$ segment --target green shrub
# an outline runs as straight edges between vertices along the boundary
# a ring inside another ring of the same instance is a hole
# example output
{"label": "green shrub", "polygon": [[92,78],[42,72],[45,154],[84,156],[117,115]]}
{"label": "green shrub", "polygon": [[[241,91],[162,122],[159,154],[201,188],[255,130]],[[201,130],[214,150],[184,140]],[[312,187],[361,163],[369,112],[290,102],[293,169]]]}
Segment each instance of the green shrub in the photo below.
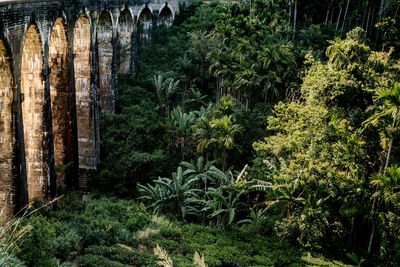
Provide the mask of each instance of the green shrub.
{"label": "green shrub", "polygon": [[66,193],[62,195],[61,199],[57,201],[57,208],[65,212],[81,212],[85,209],[86,203],[85,201],[82,201],[78,193],[76,192],[66,192]]}
{"label": "green shrub", "polygon": [[242,228],[234,228],[230,231],[193,224],[181,225],[179,223],[173,226],[162,227],[159,233],[151,236],[149,240],[143,240],[147,246],[154,246],[158,244],[166,250],[168,254],[177,266],[192,266],[192,262],[193,256],[196,251],[204,255],[206,264],[210,267],[225,266],[305,266],[309,262],[315,262],[322,263],[318,266],[344,266],[339,262],[332,263],[320,256],[309,255],[288,243],[274,238],[267,238],[254,232],[248,231]]}
{"label": "green shrub", "polygon": [[110,259],[116,261],[126,264],[133,264],[134,262],[134,255],[133,251],[118,245],[115,245],[110,247],[104,246],[91,246],[85,249],[84,253],[87,254],[101,255]]}
{"label": "green shrub", "polygon": [[115,245],[110,247],[104,246],[91,246],[85,249],[84,253],[87,254],[99,255],[107,258],[107,259],[125,264],[140,266],[159,266],[155,263],[158,258],[151,252],[140,252],[129,247],[122,245]]}
{"label": "green shrub", "polygon": [[170,157],[165,151],[165,146],[163,136],[163,131],[160,124],[163,120],[155,110],[155,96],[150,90],[134,85],[132,80],[127,76],[121,76],[119,82],[119,106],[120,112],[112,115],[101,116],[100,121],[101,145],[102,161],[100,165],[100,171],[93,183],[94,189],[109,195],[125,196],[131,196],[136,190],[136,183],[139,181],[145,181],[152,177],[160,175],[170,168]]}
{"label": "green shrub", "polygon": [[125,244],[130,242],[132,236],[132,232],[139,230],[149,224],[150,220],[150,216],[146,211],[144,206],[139,205],[132,201],[120,200],[113,198],[101,198],[103,199],[89,201],[84,212],[77,217],[78,223],[76,225],[78,231],[83,237],[83,247],[87,247],[91,245],[103,245],[110,246],[117,243],[121,243]]}
{"label": "green shrub", "polygon": [[55,229],[43,216],[39,215],[23,220],[22,227],[29,224],[32,228],[24,237],[23,241],[18,252],[18,257],[24,261],[28,266],[57,266],[58,262],[55,256],[57,246],[56,241]]}
{"label": "green shrub", "polygon": [[[67,260],[76,251],[93,245],[104,246],[111,246],[118,243],[132,245],[137,245],[132,237],[135,232],[150,224],[151,217],[147,212],[144,206],[133,201],[110,198],[102,198],[88,201],[81,205],[72,204],[76,207],[71,209],[67,207],[65,209],[59,210],[51,215],[57,236],[57,257],[63,260]],[[64,207],[64,203],[58,207]]]}
{"label": "green shrub", "polygon": [[79,250],[82,239],[82,235],[79,234],[76,229],[75,229],[68,223],[56,223],[56,231],[57,235],[56,242],[57,245],[56,250],[56,257],[63,261],[67,260],[72,257],[74,252],[78,252]]}
{"label": "green shrub", "polygon": [[85,255],[78,257],[79,265],[81,267],[89,267],[98,266],[117,267],[129,267],[129,265],[120,263],[119,262],[110,260],[103,256],[91,254],[85,254]]}

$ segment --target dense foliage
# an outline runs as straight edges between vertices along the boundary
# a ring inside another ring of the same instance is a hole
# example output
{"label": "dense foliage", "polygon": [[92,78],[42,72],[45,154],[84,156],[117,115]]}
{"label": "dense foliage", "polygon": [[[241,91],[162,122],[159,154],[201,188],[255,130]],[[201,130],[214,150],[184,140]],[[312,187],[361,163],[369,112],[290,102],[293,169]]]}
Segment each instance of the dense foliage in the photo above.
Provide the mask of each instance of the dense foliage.
{"label": "dense foliage", "polygon": [[[91,200],[81,202],[77,194],[67,194],[58,204],[58,211],[51,211],[46,208],[33,212],[14,228],[23,231],[22,243],[1,251],[0,256],[17,267],[21,261],[32,266],[78,263],[82,266],[173,266],[332,266],[351,264],[362,266],[399,266],[400,258],[400,150],[398,145],[400,121],[400,73],[398,23],[400,3],[394,0],[368,1],[349,1],[256,0],[250,1],[201,3],[196,1],[182,7],[171,28],[157,27],[152,28],[152,43],[139,47],[136,75],[119,76],[119,96],[116,114],[102,116],[100,122],[101,144],[101,165],[93,180]],[[16,241],[5,234],[4,240]]]}
{"label": "dense foliage", "polygon": [[[307,264],[318,264],[326,266],[346,266],[340,262],[330,260],[317,253],[301,252],[291,245],[274,237],[267,238],[257,234],[248,232],[242,229],[235,229],[230,231],[193,224],[184,224],[172,221],[162,217],[152,216],[146,211],[144,206],[134,202],[113,198],[107,198],[95,199],[81,202],[76,194],[68,194],[59,201],[60,210],[56,212],[45,210],[40,211],[46,214],[46,219],[42,214],[23,221],[25,225],[30,224],[32,228],[17,255],[29,266],[70,266],[75,263],[81,266],[158,266],[159,259],[153,252],[158,245],[164,248],[176,266],[197,266],[192,264],[193,255],[197,252],[204,256],[204,260],[207,266],[262,266],[280,264],[296,266]],[[13,266],[22,266],[17,264]]]}

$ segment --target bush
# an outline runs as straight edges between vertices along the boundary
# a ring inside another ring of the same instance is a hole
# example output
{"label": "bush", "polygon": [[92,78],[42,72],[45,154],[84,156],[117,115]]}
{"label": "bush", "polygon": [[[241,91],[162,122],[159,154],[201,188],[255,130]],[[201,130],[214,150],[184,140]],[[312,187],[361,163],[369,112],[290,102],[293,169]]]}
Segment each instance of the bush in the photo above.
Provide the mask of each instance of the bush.
{"label": "bush", "polygon": [[100,255],[110,260],[119,262],[124,264],[140,266],[159,266],[155,264],[157,257],[151,252],[140,252],[131,248],[127,246],[121,245],[115,245],[110,247],[104,246],[91,246],[85,249],[84,253],[89,254]]}
{"label": "bush", "polygon": [[84,267],[102,266],[113,267],[129,267],[129,265],[110,260],[105,257],[98,255],[89,254],[85,254],[85,255],[78,257],[79,265],[79,266]]}
{"label": "bush", "polygon": [[82,235],[79,234],[76,229],[75,229],[68,223],[60,223],[56,225],[57,231],[56,245],[57,243],[56,252],[56,257],[64,261],[69,259],[73,257],[79,250],[82,239]]}
{"label": "bush", "polygon": [[[77,192],[66,192],[66,193],[62,195],[61,199],[57,201],[57,208],[62,211],[71,213],[76,212],[82,212],[84,209],[85,211],[86,203],[87,202],[81,201],[80,197]],[[58,193],[61,195],[61,192]]]}
{"label": "bush", "polygon": [[121,243],[125,244],[131,242],[132,233],[146,226],[150,221],[150,216],[146,211],[144,205],[139,205],[132,201],[124,200],[118,200],[114,198],[104,198],[102,199],[89,201],[84,212],[76,218],[79,222],[76,226],[78,231],[83,238],[82,242],[83,248],[92,245],[103,245],[110,246],[116,243]]}
{"label": "bush", "polygon": [[105,116],[101,116],[100,121],[101,145],[102,161],[100,165],[100,171],[93,183],[94,189],[109,195],[115,195],[125,197],[132,196],[136,189],[136,183],[160,175],[167,169],[168,171],[170,157],[164,150],[165,146],[163,139],[163,132],[160,123],[163,119],[155,112],[155,96],[150,91],[138,86],[133,86],[131,81],[125,76],[121,76],[119,84],[120,113]]}
{"label": "bush", "polygon": [[[308,262],[317,261],[324,266],[344,266],[339,262],[331,263],[324,258],[311,255],[304,256],[304,253],[288,243],[274,238],[266,238],[253,232],[249,232],[242,228],[234,228],[229,231],[192,224],[186,225],[174,224],[166,227],[162,227],[159,233],[151,236],[149,240],[140,240],[150,246],[157,244],[166,249],[169,255],[177,266],[191,266],[194,253],[198,252],[205,257],[205,262],[209,267],[216,266],[305,266]],[[307,257],[307,261],[303,260]]]}
{"label": "bush", "polygon": [[55,239],[56,239],[55,230],[53,226],[47,221],[45,217],[40,215],[26,219],[21,223],[22,227],[27,225],[31,225],[32,229],[24,236],[24,240],[21,245],[18,254],[19,258],[23,260],[28,266],[57,266],[59,261],[55,258],[56,248],[57,245]]}

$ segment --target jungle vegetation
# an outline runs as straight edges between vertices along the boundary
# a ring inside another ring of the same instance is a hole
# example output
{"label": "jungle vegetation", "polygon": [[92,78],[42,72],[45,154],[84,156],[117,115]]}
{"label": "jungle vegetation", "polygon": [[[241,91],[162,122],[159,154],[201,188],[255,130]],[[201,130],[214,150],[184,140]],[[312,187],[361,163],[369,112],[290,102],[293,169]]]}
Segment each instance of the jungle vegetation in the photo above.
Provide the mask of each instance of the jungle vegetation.
{"label": "jungle vegetation", "polygon": [[152,43],[139,46],[136,74],[119,76],[119,96],[116,114],[101,116],[101,163],[98,172],[93,179],[91,200],[81,201],[77,192],[64,192],[55,211],[37,202],[27,216],[14,220],[0,232],[1,243],[0,260],[10,266],[69,266],[74,263],[84,266],[390,266],[400,266],[400,53],[400,2],[396,0],[332,0],[316,1],[294,0],[196,2],[183,7],[170,28],[158,27],[152,29]]}

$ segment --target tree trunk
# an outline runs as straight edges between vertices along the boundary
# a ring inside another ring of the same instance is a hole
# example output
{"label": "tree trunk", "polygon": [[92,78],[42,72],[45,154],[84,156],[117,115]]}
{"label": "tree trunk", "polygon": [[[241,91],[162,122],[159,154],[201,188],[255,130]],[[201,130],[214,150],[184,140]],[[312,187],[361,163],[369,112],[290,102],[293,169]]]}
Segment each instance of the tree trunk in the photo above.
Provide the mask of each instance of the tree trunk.
{"label": "tree trunk", "polygon": [[324,25],[327,26],[328,19],[330,11],[330,9],[328,9],[327,12],[325,21]]}
{"label": "tree trunk", "polygon": [[342,27],[342,33],[344,30],[344,28],[346,21],[348,10],[350,0],[348,0],[347,3],[344,17]]}
{"label": "tree trunk", "polygon": [[374,27],[375,11],[375,7],[373,7],[372,10],[371,18],[371,22],[370,27],[371,35],[372,37]]}
{"label": "tree trunk", "polygon": [[342,4],[340,4],[340,8],[337,20],[336,28],[335,33],[336,36],[336,32],[337,33],[340,22],[340,19],[342,11]]}
{"label": "tree trunk", "polygon": [[368,248],[367,252],[370,253],[371,251],[372,243],[374,235],[375,229],[375,224],[374,222],[372,228],[369,242],[368,247]]}
{"label": "tree trunk", "polygon": [[368,34],[369,24],[370,17],[371,11],[371,6],[368,10],[368,13],[366,25],[365,31],[366,29],[366,36]]}
{"label": "tree trunk", "polygon": [[[394,140],[393,136],[390,141],[390,142],[386,159],[385,166],[383,172],[384,176],[385,175],[389,164],[391,152],[393,144],[393,138]],[[373,224],[371,232],[369,241],[368,248],[367,252],[369,253],[371,252],[372,244],[373,239],[376,226],[376,225],[373,221]],[[376,203],[376,199],[374,199],[372,207],[372,214],[374,211]],[[394,120],[393,125],[395,125],[396,121],[397,120]]]}
{"label": "tree trunk", "polygon": [[249,13],[251,16],[252,12],[252,0],[250,0],[250,8]]}
{"label": "tree trunk", "polygon": [[381,22],[384,10],[384,8],[385,0],[381,0],[381,4],[380,6],[379,13],[378,22]]}
{"label": "tree trunk", "polygon": [[[377,23],[381,22],[383,14],[385,0],[381,0],[381,3],[378,14],[378,18]],[[375,42],[378,42],[379,36],[380,31],[378,30],[376,34]]]}
{"label": "tree trunk", "polygon": [[218,101],[219,97],[219,80],[217,77],[216,84],[216,103]]}
{"label": "tree trunk", "polygon": [[294,39],[296,31],[297,14],[297,0],[295,2],[294,16],[293,27],[293,32],[294,30],[293,35],[293,39]]}
{"label": "tree trunk", "polygon": [[187,84],[187,80],[186,82],[185,80],[184,85],[183,91],[181,97],[182,97],[181,99],[182,113],[186,112],[185,111],[185,110],[186,94],[188,85]]}
{"label": "tree trunk", "polygon": [[[376,224],[374,222],[372,217],[372,222],[373,224],[370,236],[367,252],[370,253],[372,247],[372,243],[375,231]],[[372,206],[372,208],[371,213],[373,217],[373,215],[375,208],[376,202],[376,198],[374,198]]]}
{"label": "tree trunk", "polygon": [[289,19],[288,24],[290,25],[291,24],[292,14],[292,1],[290,0],[288,1],[289,7]]}
{"label": "tree trunk", "polygon": [[391,153],[393,142],[393,138],[394,140],[393,136],[390,141],[390,142],[389,146],[386,160],[384,169],[384,173],[385,175],[389,164]]}
{"label": "tree trunk", "polygon": [[333,0],[331,0],[330,4],[327,11],[325,22],[325,27],[327,25],[330,11],[333,3]]}
{"label": "tree trunk", "polygon": [[222,171],[224,172],[226,171],[227,159],[227,154],[226,149],[224,149],[222,155]]}
{"label": "tree trunk", "polygon": [[364,25],[367,11],[367,7],[366,5],[364,12],[363,19],[361,25],[362,28],[365,29]]}
{"label": "tree trunk", "polygon": [[184,150],[185,152],[185,139],[183,136],[181,139],[181,157],[183,162],[185,159]]}
{"label": "tree trunk", "polygon": [[268,91],[265,92],[264,100],[264,104],[268,103],[267,102],[267,97]]}

